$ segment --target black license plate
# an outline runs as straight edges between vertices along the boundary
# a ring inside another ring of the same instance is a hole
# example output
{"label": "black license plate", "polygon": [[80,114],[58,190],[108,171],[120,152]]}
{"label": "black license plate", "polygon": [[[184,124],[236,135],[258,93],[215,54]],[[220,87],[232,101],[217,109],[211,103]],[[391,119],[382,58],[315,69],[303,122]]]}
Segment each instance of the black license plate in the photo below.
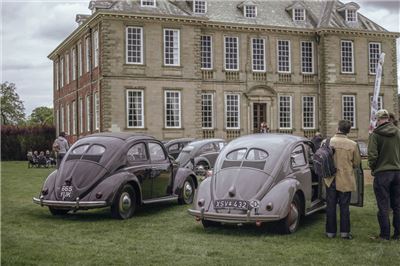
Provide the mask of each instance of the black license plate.
{"label": "black license plate", "polygon": [[250,206],[248,201],[238,200],[233,200],[227,199],[229,200],[216,200],[214,204],[214,208],[217,209],[225,209],[229,208],[236,209],[247,210],[251,207]]}

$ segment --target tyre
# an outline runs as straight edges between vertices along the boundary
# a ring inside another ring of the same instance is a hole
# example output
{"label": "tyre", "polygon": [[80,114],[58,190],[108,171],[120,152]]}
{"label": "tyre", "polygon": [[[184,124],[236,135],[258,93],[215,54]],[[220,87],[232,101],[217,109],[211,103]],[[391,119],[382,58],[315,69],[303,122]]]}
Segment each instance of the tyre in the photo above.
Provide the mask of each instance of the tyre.
{"label": "tyre", "polygon": [[301,203],[298,196],[296,195],[295,195],[292,200],[289,211],[288,215],[283,219],[279,222],[279,228],[281,233],[284,234],[291,234],[295,232],[296,232],[299,226],[301,215]]}
{"label": "tyre", "polygon": [[111,214],[114,218],[119,219],[127,219],[132,217],[133,216],[137,206],[136,195],[134,188],[131,185],[127,184],[122,187],[122,188],[116,196],[111,206]]}
{"label": "tyre", "polygon": [[61,215],[65,215],[70,211],[67,209],[60,209],[52,207],[49,206],[49,210],[51,214],[57,216]]}
{"label": "tyre", "polygon": [[208,163],[201,161],[203,162],[200,162],[196,165],[194,169],[195,169],[195,174],[199,176],[205,176],[207,172],[210,168],[208,164]]}
{"label": "tyre", "polygon": [[195,188],[193,179],[189,176],[184,182],[178,199],[178,203],[183,205],[184,204],[191,204],[193,201],[195,192]]}

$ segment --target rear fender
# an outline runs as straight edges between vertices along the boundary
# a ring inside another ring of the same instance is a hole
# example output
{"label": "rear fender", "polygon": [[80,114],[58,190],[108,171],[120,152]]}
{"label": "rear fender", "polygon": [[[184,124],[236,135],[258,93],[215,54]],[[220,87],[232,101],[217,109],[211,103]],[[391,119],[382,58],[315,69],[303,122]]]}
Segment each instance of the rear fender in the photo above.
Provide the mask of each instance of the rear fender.
{"label": "rear fender", "polygon": [[[283,218],[287,216],[290,208],[290,205],[292,201],[294,196],[300,187],[300,181],[293,179],[285,179],[277,184],[265,195],[260,204],[260,213],[268,215],[279,215],[280,218]],[[270,211],[266,210],[268,204],[272,204],[272,210]]]}
{"label": "rear fender", "polygon": [[207,164],[210,168],[211,164],[207,158],[205,157],[200,156],[195,158],[194,159],[194,166],[196,166],[199,162],[203,162],[207,163]]}
{"label": "rear fender", "polygon": [[55,190],[55,186],[57,174],[57,170],[55,170],[47,177],[42,187],[42,189],[40,193],[39,192],[39,197],[40,197],[43,190],[46,189],[48,190],[47,196],[46,194],[43,198],[43,199],[48,200],[54,200],[55,198],[55,194],[54,196]]}
{"label": "rear fender", "polygon": [[[125,184],[130,183],[133,185],[135,185],[139,193],[139,198],[141,203],[141,188],[140,183],[138,179],[135,175],[128,173],[119,173],[108,177],[96,186],[87,197],[88,201],[105,200],[108,204],[112,204],[115,197],[118,192]],[[102,193],[102,197],[100,199],[96,198],[97,192]]]}
{"label": "rear fender", "polygon": [[[196,190],[193,202],[193,209],[198,210],[199,210],[204,206],[207,211],[212,200],[211,195],[211,184],[212,178],[210,177],[202,181],[199,185],[198,189]],[[202,206],[199,206],[199,200],[204,201]]]}
{"label": "rear fender", "polygon": [[185,168],[178,168],[177,172],[176,172],[174,181],[173,186],[173,190],[174,194],[179,195],[180,193],[180,191],[183,186],[185,180],[189,177],[192,177],[196,190],[198,186],[198,181],[195,174],[191,169]]}

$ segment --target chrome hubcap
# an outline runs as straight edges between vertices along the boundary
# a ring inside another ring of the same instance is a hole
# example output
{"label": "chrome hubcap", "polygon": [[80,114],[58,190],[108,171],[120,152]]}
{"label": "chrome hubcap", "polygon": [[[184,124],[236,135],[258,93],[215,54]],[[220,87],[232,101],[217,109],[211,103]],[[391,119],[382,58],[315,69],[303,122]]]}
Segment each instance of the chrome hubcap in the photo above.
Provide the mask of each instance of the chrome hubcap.
{"label": "chrome hubcap", "polygon": [[124,212],[128,212],[131,206],[131,199],[129,193],[125,192],[121,195],[120,202],[120,210]]}
{"label": "chrome hubcap", "polygon": [[291,203],[291,207],[289,215],[289,230],[293,232],[296,228],[298,223],[299,213],[297,206],[293,203]]}
{"label": "chrome hubcap", "polygon": [[184,198],[185,200],[189,200],[192,195],[193,191],[193,189],[191,185],[188,181],[186,181],[184,187],[184,194],[183,192]]}

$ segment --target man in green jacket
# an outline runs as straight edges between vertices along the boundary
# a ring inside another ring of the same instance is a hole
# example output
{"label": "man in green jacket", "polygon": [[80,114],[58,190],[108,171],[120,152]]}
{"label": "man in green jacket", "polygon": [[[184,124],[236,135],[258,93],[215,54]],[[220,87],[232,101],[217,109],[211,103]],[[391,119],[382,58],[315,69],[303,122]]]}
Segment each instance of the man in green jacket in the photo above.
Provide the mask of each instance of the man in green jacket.
{"label": "man in green jacket", "polygon": [[393,210],[393,222],[394,232],[393,239],[399,240],[400,226],[400,129],[393,125],[389,120],[389,114],[387,110],[381,109],[376,113],[377,123],[377,127],[369,137],[368,154],[368,161],[371,172],[374,177],[374,183],[373,185],[378,207],[378,220],[380,227],[380,235],[376,238],[380,239],[389,240],[390,234],[389,205]]}

